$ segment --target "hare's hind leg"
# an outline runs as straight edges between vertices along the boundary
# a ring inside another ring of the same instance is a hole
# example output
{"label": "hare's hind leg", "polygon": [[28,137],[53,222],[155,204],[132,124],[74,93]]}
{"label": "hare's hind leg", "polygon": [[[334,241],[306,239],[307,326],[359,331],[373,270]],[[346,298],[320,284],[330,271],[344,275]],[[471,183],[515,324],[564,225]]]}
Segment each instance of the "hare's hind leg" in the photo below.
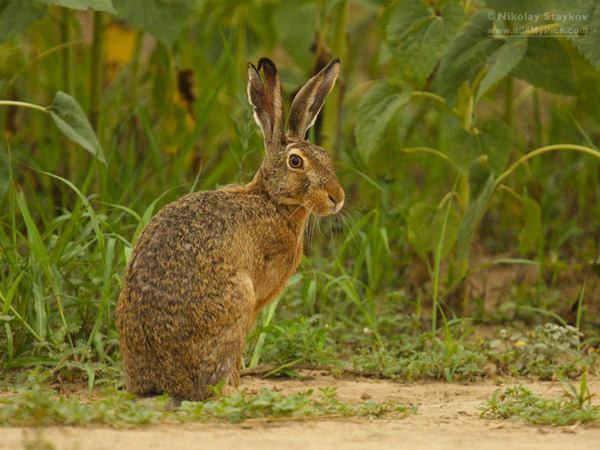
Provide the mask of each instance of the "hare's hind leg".
{"label": "hare's hind leg", "polygon": [[144,352],[136,352],[134,357],[131,353],[128,348],[122,345],[123,362],[125,371],[125,386],[128,391],[142,397],[157,395],[162,393],[158,386],[158,382],[159,378],[156,372],[153,368],[155,364],[143,357]]}
{"label": "hare's hind leg", "polygon": [[211,387],[221,382],[238,387],[240,379],[240,368],[247,334],[253,315],[255,300],[253,284],[249,276],[236,276],[229,279],[221,297],[201,301],[202,308],[199,312],[200,321],[198,332],[193,335],[188,342],[181,346],[182,355],[179,359],[185,362],[182,366],[175,368],[179,373],[172,373],[172,378],[178,380],[168,391],[174,398],[189,400],[203,400],[213,395]]}

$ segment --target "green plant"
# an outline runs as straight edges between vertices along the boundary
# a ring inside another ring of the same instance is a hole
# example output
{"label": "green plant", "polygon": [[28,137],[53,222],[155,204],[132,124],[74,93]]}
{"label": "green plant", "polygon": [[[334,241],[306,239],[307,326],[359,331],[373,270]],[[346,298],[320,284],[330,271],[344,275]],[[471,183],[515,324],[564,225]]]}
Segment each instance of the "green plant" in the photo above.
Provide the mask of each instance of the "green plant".
{"label": "green plant", "polygon": [[538,425],[564,426],[582,423],[594,425],[600,423],[600,406],[591,403],[592,395],[588,389],[583,375],[581,383],[581,391],[576,394],[570,394],[563,398],[554,398],[548,399],[537,395],[527,388],[520,385],[513,386],[495,391],[491,399],[486,402],[480,417],[487,419],[502,419],[515,418],[529,424]]}
{"label": "green plant", "polygon": [[[291,321],[259,327],[253,332],[258,336],[255,346],[261,345],[262,362],[280,364],[280,369],[272,371],[273,374],[281,371],[289,373],[299,364],[327,365],[335,359],[333,345],[327,328],[319,326],[319,316],[306,319],[304,317]],[[251,359],[249,367],[255,367]],[[261,336],[266,337],[261,343]]]}
{"label": "green plant", "polygon": [[19,389],[16,393],[3,396],[0,400],[0,424],[14,426],[74,425],[101,424],[117,427],[136,427],[158,422],[223,421],[237,423],[250,419],[352,417],[382,417],[386,416],[403,417],[415,412],[417,408],[392,401],[378,402],[371,400],[354,403],[340,401],[334,388],[322,388],[317,396],[311,390],[287,395],[264,388],[254,394],[245,389],[227,396],[219,395],[216,399],[205,402],[184,402],[175,408],[165,395],[148,401],[136,400],[134,396],[126,393],[110,390],[82,399],[77,395],[63,396],[37,383],[29,387]]}
{"label": "green plant", "polygon": [[[554,151],[577,151],[600,159],[600,153],[594,145],[564,144],[547,145],[517,156],[512,165],[508,165],[519,137],[513,130],[513,78],[519,78],[537,88],[559,94],[576,95],[570,57],[557,38],[538,39],[540,33],[550,27],[567,28],[564,22],[538,24],[505,22],[503,11],[512,9],[494,1],[487,9],[478,10],[466,2],[463,9],[459,1],[425,3],[419,0],[409,0],[390,4],[383,17],[386,39],[392,53],[392,63],[398,69],[391,78],[374,82],[363,97],[358,107],[360,119],[355,129],[356,140],[365,160],[390,143],[386,138],[398,120],[411,120],[410,116],[403,114],[412,99],[428,99],[438,107],[437,130],[433,137],[417,136],[422,140],[433,144],[410,145],[411,137],[404,135],[396,136],[395,148],[410,154],[422,154],[444,161],[456,175],[454,186],[438,204],[415,202],[409,208],[407,224],[408,241],[427,265],[432,279],[432,330],[436,330],[439,304],[452,292],[466,285],[465,277],[470,273],[470,249],[480,223],[490,207],[493,194],[500,190],[508,191],[520,202],[523,227],[519,237],[519,250],[526,254],[538,248],[541,225],[541,208],[524,188],[520,194],[505,185],[508,177],[534,157]],[[495,112],[496,117],[479,120],[485,95],[505,79],[507,84],[505,110]],[[600,58],[588,45],[597,39],[597,33],[588,29],[588,35],[579,42],[575,35],[566,33],[579,51],[596,68],[600,67]],[[449,259],[450,268],[446,270],[445,292],[440,292],[442,259]],[[589,2],[580,6],[583,12],[591,13],[596,6]],[[431,76],[433,92],[420,90]],[[512,35],[513,27],[528,30],[517,38]],[[468,294],[464,288],[457,293],[462,305]],[[562,62],[558,71],[547,64],[550,60]],[[556,4],[556,10],[568,7]],[[465,21],[465,13],[474,13]]]}
{"label": "green plant", "polygon": [[[79,105],[71,96],[64,92],[58,91],[55,96],[52,105],[45,107],[24,102],[4,100],[0,100],[0,106],[4,106],[23,107],[43,112],[49,114],[56,125],[64,135],[84,148],[106,165],[106,160],[104,154],[97,137],[87,119],[82,109]],[[1,162],[5,165],[5,160]]]}
{"label": "green plant", "polygon": [[[511,9],[597,15],[598,2],[497,2],[449,0],[253,2],[228,1],[88,0],[0,0],[0,195],[0,361],[4,387],[20,386],[29,372],[48,371],[50,382],[81,381],[90,387],[121,386],[118,340],[112,315],[123,271],[134,241],[149,218],[165,204],[187,193],[250,179],[260,160],[262,147],[245,95],[245,63],[264,55],[278,59],[286,92],[291,92],[326,60],[339,55],[342,61],[341,81],[310,139],[331,149],[348,199],[342,214],[331,219],[312,219],[304,241],[306,255],[293,283],[260,319],[248,346],[247,367],[268,363],[280,375],[301,375],[300,366],[314,366],[403,379],[471,380],[494,373],[535,377],[576,376],[593,365],[598,346],[598,225],[600,218],[600,180],[597,157],[600,132],[598,33],[533,35],[580,26],[568,17],[561,23],[513,21],[507,27],[530,29],[529,34],[508,37],[499,13]],[[546,321],[574,325],[582,335],[577,346],[534,329]],[[495,344],[493,337],[510,320],[511,332]],[[80,152],[60,135],[66,133],[90,152]],[[50,125],[48,113],[67,123],[63,129]],[[84,124],[92,111],[98,120],[96,129]],[[35,113],[20,105],[30,101]]]}
{"label": "green plant", "polygon": [[580,345],[582,334],[575,328],[571,326],[562,326],[551,323],[547,323],[542,326],[536,326],[534,330],[524,333],[517,332],[511,335],[505,330],[500,330],[500,339],[491,342],[491,353],[492,358],[500,368],[514,375],[533,375],[545,379],[550,379],[556,376],[564,376],[571,377],[580,375],[585,367],[594,367],[595,359],[593,354],[587,357],[581,352]]}

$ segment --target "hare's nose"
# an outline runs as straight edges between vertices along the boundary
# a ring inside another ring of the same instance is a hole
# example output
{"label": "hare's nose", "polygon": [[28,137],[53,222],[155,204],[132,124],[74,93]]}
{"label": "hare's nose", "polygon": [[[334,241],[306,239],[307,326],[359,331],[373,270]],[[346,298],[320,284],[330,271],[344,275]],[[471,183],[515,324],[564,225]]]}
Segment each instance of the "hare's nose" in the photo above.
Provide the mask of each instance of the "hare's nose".
{"label": "hare's nose", "polygon": [[343,207],[345,196],[344,192],[341,188],[337,193],[333,194],[332,193],[328,193],[328,197],[331,203],[332,203],[332,207],[331,208],[334,213],[336,213]]}

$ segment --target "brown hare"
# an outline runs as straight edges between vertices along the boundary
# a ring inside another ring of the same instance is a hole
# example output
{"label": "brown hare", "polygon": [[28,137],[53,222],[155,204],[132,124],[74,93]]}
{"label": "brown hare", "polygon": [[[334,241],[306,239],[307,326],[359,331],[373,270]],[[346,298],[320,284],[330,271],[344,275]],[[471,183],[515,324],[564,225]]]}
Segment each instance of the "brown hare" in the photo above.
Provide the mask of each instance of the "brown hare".
{"label": "brown hare", "polygon": [[253,180],[245,185],[232,185],[216,191],[191,193],[164,207],[146,226],[135,246],[126,273],[116,312],[127,390],[139,395],[167,393],[177,400],[203,400],[211,396],[210,386],[223,381],[237,386],[246,336],[259,311],[279,294],[299,264],[303,247],[303,233],[309,214],[330,215],[338,212],[344,204],[344,192],[337,178],[330,158],[322,148],[310,144],[305,138],[341,71],[339,60],[332,61],[304,85],[293,100],[286,130],[280,77],[272,61],[263,57],[256,66],[248,64],[248,98],[254,110],[254,117],[263,134],[266,155]]}

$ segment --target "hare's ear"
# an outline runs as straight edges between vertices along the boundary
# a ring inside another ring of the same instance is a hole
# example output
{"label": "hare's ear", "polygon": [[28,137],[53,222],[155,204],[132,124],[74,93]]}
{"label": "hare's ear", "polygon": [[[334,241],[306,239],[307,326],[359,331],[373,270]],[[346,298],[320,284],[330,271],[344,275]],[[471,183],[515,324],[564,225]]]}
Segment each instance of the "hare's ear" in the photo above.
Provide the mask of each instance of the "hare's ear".
{"label": "hare's ear", "polygon": [[340,62],[337,58],[328,64],[316,75],[307,82],[296,95],[292,104],[288,121],[288,132],[291,138],[295,138],[304,139],[307,131],[314,123],[324,103],[326,97],[332,89],[338,77],[340,70]]}
{"label": "hare's ear", "polygon": [[[283,104],[280,78],[275,65],[272,61],[267,58],[260,58],[257,69],[252,63],[248,63],[248,77],[247,94],[250,102],[254,110],[254,118],[263,134],[267,151],[281,144],[283,137]],[[261,69],[263,74],[264,80],[260,75]]]}

